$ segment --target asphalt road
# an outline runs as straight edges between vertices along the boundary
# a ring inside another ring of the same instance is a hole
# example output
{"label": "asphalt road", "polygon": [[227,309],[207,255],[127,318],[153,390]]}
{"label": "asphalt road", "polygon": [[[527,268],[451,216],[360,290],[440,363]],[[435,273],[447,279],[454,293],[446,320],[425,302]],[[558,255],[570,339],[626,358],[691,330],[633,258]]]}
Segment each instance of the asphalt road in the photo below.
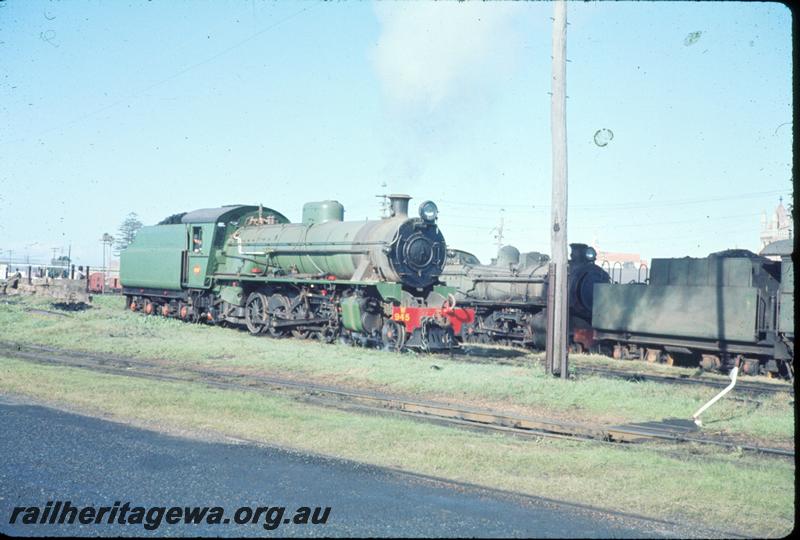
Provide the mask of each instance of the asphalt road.
{"label": "asphalt road", "polygon": [[[669,527],[530,498],[441,483],[380,468],[248,444],[229,444],[185,439],[15,401],[0,397],[0,532],[12,535],[302,536],[633,537],[679,534]],[[229,524],[168,524],[163,521],[156,530],[146,530],[142,524],[63,524],[21,524],[25,513],[19,513],[15,524],[9,523],[15,506],[45,506],[48,501],[70,501],[74,507],[121,505],[129,501],[131,506],[223,506]],[[232,520],[233,513],[241,506],[286,506],[285,520],[301,507],[332,507],[325,525],[282,523],[275,530],[265,530],[263,522],[276,519],[276,512],[262,514],[257,524],[236,525]]]}

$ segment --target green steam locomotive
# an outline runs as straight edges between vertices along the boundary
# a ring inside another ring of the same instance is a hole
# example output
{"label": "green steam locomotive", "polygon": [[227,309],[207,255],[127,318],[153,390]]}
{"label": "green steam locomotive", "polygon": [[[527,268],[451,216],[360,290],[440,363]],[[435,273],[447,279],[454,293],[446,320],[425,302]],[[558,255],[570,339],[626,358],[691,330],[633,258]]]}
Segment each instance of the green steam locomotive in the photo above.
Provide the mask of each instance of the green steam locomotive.
{"label": "green steam locomotive", "polygon": [[471,314],[454,306],[454,290],[438,282],[446,259],[446,242],[437,224],[438,208],[431,200],[419,206],[419,217],[408,216],[408,195],[391,195],[390,202],[391,216],[379,220],[344,221],[344,206],[332,200],[304,204],[301,223],[291,223],[281,212],[260,206],[233,205],[173,215],[156,225],[142,228],[130,246],[121,253],[120,278],[128,309],[146,314],[180,318],[186,321],[242,325],[255,335],[313,337],[329,342],[339,339],[363,346],[382,346],[389,349],[447,350],[455,346],[454,333]]}

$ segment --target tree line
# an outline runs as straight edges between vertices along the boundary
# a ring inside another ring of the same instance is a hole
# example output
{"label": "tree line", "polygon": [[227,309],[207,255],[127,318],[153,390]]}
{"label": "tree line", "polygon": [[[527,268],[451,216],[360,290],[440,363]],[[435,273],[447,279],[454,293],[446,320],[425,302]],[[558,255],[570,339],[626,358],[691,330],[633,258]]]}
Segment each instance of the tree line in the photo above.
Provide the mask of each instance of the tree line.
{"label": "tree line", "polygon": [[127,248],[129,244],[133,241],[138,231],[143,225],[135,212],[130,212],[120,225],[116,236],[110,238],[110,242],[113,242],[114,252],[115,256],[119,256],[120,252]]}

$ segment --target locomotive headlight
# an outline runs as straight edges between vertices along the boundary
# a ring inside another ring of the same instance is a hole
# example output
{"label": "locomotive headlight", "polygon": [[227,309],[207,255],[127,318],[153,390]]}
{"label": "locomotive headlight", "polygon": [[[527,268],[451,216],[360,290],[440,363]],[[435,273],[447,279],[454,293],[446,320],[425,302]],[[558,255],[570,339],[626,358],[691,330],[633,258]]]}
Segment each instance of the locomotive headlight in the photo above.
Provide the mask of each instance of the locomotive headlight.
{"label": "locomotive headlight", "polygon": [[589,261],[593,261],[597,258],[597,254],[595,249],[591,247],[587,247],[586,252],[586,259]]}
{"label": "locomotive headlight", "polygon": [[433,201],[426,201],[421,204],[419,208],[419,212],[421,219],[426,222],[431,223],[435,222],[438,216],[438,208]]}

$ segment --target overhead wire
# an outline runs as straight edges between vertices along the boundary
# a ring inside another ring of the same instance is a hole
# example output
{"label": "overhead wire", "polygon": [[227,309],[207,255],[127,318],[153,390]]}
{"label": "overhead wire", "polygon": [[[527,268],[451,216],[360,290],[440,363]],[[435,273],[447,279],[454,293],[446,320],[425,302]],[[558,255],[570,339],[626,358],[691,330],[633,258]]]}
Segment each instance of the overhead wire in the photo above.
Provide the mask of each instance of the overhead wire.
{"label": "overhead wire", "polygon": [[[632,201],[616,203],[570,204],[569,209],[626,209],[647,208],[669,206],[677,206],[748,198],[772,196],[780,194],[790,194],[790,189],[779,189],[774,190],[744,193],[719,197],[698,198],[660,201]],[[477,207],[483,207],[495,209],[503,209],[506,211],[535,210],[550,209],[550,204],[507,204],[472,202],[443,199],[441,203],[464,206]]]}

